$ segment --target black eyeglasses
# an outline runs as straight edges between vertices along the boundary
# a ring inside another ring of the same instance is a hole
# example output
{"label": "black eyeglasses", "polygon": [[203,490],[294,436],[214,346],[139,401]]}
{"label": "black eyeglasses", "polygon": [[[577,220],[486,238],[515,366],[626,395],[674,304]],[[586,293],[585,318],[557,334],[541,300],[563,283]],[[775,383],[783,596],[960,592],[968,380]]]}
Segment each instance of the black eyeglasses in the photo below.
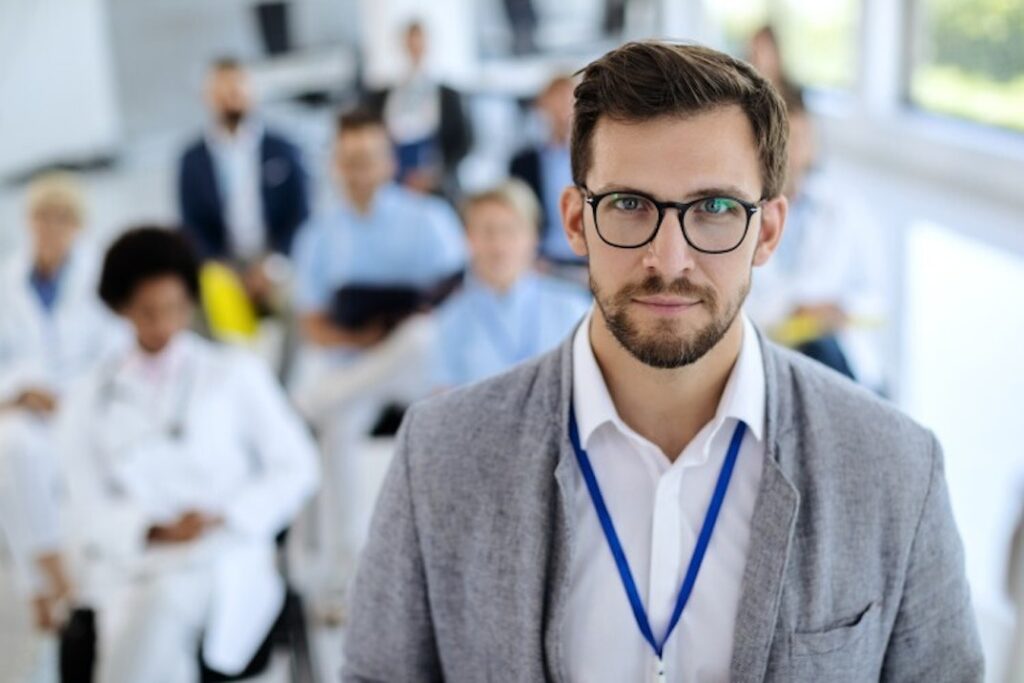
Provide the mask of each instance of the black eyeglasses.
{"label": "black eyeglasses", "polygon": [[728,253],[739,247],[747,234],[752,216],[760,209],[759,205],[729,196],[707,196],[685,203],[659,201],[643,193],[631,191],[614,191],[593,195],[586,187],[580,186],[587,204],[591,206],[598,236],[608,245],[620,248],[640,248],[654,240],[663,221],[667,209],[674,208],[678,211],[684,238],[693,249],[708,254]]}

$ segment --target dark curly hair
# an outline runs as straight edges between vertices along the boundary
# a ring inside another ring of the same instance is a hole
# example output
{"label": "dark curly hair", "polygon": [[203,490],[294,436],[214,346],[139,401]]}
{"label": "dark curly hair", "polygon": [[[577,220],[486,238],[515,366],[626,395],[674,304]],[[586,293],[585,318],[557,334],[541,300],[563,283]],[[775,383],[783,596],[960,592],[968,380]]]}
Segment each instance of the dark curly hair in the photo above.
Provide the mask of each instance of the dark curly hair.
{"label": "dark curly hair", "polygon": [[104,303],[115,312],[122,309],[130,300],[142,282],[161,276],[176,276],[182,281],[189,295],[194,302],[199,299],[199,257],[189,240],[178,230],[159,226],[146,225],[130,228],[111,244],[105,255],[99,282],[99,294]]}

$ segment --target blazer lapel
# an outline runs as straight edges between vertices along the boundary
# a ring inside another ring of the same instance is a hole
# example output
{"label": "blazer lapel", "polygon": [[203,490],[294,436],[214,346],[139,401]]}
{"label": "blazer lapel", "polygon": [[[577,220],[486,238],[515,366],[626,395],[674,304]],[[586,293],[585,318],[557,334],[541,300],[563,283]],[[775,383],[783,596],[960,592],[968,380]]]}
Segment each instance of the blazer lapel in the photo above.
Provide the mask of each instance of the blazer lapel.
{"label": "blazer lapel", "polygon": [[783,584],[799,507],[799,492],[783,471],[779,461],[788,462],[797,455],[796,431],[789,421],[791,397],[785,390],[786,384],[779,376],[777,350],[761,338],[766,378],[766,451],[761,483],[751,523],[751,534],[735,628],[731,669],[731,680],[737,683],[760,681],[764,678],[776,626]]}
{"label": "blazer lapel", "polygon": [[737,683],[763,680],[775,629],[785,571],[789,555],[798,507],[799,497],[795,488],[786,478],[774,458],[766,457],[760,489],[752,520],[750,544],[742,584],[740,603],[736,621],[731,668],[731,680]]}
{"label": "blazer lapel", "polygon": [[559,366],[559,378],[558,407],[551,412],[554,418],[549,430],[548,446],[554,459],[554,477],[557,487],[557,494],[551,539],[551,553],[547,567],[548,573],[544,633],[544,649],[546,672],[552,681],[565,681],[562,628],[569,589],[569,571],[573,532],[571,503],[577,484],[575,463],[568,437],[568,423],[572,384],[572,346],[575,330],[558,350]]}

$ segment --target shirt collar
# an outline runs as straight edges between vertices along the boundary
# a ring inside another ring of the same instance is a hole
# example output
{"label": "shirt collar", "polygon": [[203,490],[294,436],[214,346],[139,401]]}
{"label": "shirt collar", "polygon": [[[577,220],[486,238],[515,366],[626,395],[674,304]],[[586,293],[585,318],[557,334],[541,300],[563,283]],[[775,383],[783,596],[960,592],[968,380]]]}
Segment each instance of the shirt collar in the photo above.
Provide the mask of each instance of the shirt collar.
{"label": "shirt collar", "polygon": [[206,137],[208,144],[218,153],[225,152],[230,149],[257,149],[263,137],[263,124],[254,118],[247,118],[241,122],[235,132],[231,135],[218,125],[214,124],[207,130]]}
{"label": "shirt collar", "polygon": [[162,383],[179,374],[195,342],[195,334],[187,330],[179,333],[168,343],[167,347],[155,354],[148,353],[139,347],[137,343],[129,353],[125,365],[125,371],[128,378],[146,383]]}
{"label": "shirt collar", "polygon": [[533,271],[524,272],[512,285],[509,289],[501,293],[486,283],[471,269],[466,274],[464,280],[464,289],[469,292],[475,292],[487,299],[503,305],[510,305],[517,302],[527,296],[537,285],[537,277]]}
{"label": "shirt collar", "polygon": [[[746,315],[742,313],[743,339],[739,355],[727,382],[712,422],[712,430],[716,433],[728,420],[745,422],[753,437],[760,441],[764,433],[766,393],[763,358],[756,330]],[[582,446],[587,449],[591,437],[603,424],[611,424],[622,433],[634,438],[642,438],[623,422],[614,405],[590,343],[589,328],[593,314],[592,309],[585,317],[575,333],[573,341],[573,404]]]}

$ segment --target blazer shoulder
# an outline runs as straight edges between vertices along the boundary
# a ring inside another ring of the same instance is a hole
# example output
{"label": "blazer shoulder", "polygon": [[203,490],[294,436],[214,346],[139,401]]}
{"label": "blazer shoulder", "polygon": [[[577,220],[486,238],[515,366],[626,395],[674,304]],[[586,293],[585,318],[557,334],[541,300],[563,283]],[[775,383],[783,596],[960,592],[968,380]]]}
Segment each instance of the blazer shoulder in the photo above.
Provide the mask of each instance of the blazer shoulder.
{"label": "blazer shoulder", "polygon": [[278,154],[286,154],[290,156],[298,156],[300,152],[299,146],[289,138],[283,134],[273,129],[268,128],[264,131],[262,143],[266,151]]}
{"label": "blazer shoulder", "polygon": [[819,450],[823,457],[830,452],[842,458],[852,455],[842,467],[882,468],[892,476],[899,472],[908,475],[919,475],[930,470],[940,449],[934,434],[887,400],[818,363],[799,354],[770,344],[764,344],[767,367],[775,367],[776,401],[790,427],[799,430],[805,440],[828,446]]}
{"label": "blazer shoulder", "polygon": [[427,456],[433,461],[471,458],[480,450],[514,443],[526,435],[535,435],[547,427],[558,414],[560,402],[561,349],[556,349],[531,361],[518,366],[503,374],[429,398],[414,405],[408,412],[405,420],[412,459]]}
{"label": "blazer shoulder", "polygon": [[199,159],[208,154],[208,151],[205,139],[201,136],[197,136],[186,145],[182,153],[181,158],[183,164],[195,163]]}

